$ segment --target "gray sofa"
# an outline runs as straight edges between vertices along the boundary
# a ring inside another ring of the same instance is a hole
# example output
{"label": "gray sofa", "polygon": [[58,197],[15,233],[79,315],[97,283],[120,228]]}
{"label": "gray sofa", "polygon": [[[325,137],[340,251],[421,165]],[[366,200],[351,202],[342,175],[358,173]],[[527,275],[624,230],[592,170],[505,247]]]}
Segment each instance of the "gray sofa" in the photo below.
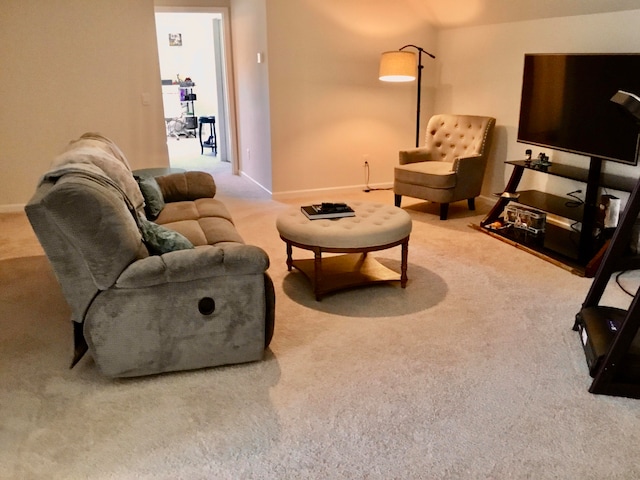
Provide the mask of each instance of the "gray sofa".
{"label": "gray sofa", "polygon": [[[101,373],[113,377],[127,377],[261,360],[273,334],[275,299],[273,285],[267,273],[269,258],[261,248],[244,243],[223,203],[214,198],[216,187],[212,176],[201,171],[172,174],[140,183],[136,181],[125,157],[113,142],[97,134],[85,134],[54,160],[51,170],[43,176],[34,195],[25,208],[29,220],[50,262],[71,310],[75,344],[74,365],[88,349]],[[157,217],[150,221],[149,204],[155,204]],[[158,195],[154,198],[147,191],[150,182]]]}

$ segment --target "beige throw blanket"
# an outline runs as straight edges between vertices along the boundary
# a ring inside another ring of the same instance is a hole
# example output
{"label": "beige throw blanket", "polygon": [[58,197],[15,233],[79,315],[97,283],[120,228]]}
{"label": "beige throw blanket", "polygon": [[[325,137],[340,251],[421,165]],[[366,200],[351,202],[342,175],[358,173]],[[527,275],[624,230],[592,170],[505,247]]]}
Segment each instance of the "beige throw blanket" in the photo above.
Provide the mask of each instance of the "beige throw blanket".
{"label": "beige throw blanket", "polygon": [[[137,183],[133,175],[128,162],[121,151],[111,140],[98,134],[92,133],[86,133],[77,140],[72,141],[64,152],[53,160],[50,172],[46,175],[50,177],[57,171],[67,169],[73,166],[86,165],[92,165],[97,168],[99,172],[94,169],[84,168],[86,172],[101,173],[111,179],[125,194],[136,211],[140,210],[144,204],[144,199]],[[63,174],[58,171],[58,177]]]}

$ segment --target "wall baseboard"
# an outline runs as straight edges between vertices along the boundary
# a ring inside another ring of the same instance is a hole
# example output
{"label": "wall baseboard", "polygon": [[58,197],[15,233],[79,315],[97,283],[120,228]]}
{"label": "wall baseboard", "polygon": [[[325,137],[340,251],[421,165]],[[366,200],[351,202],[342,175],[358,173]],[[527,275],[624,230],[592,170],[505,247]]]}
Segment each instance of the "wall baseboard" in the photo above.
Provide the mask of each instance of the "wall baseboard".
{"label": "wall baseboard", "polygon": [[250,176],[246,174],[247,173],[240,171],[240,175],[253,183],[270,195],[272,195],[272,192],[265,187]]}
{"label": "wall baseboard", "polygon": [[[298,197],[328,195],[349,194],[358,191],[364,191],[365,185],[350,185],[352,186],[347,186],[326,188],[278,192],[272,193],[272,198],[276,200],[285,200]],[[392,183],[383,183],[381,184],[369,185],[369,190],[388,189],[392,188]]]}
{"label": "wall baseboard", "polygon": [[0,213],[13,213],[24,212],[25,204],[11,204],[7,205],[0,205]]}

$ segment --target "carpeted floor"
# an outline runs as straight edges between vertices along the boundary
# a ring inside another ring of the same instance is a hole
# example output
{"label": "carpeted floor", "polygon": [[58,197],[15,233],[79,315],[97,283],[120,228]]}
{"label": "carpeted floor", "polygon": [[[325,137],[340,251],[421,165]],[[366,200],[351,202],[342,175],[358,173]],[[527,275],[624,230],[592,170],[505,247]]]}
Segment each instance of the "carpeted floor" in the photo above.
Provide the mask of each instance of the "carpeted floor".
{"label": "carpeted floor", "polygon": [[[248,180],[229,175],[228,169],[213,165],[220,193],[245,240],[268,251],[277,295],[275,336],[264,362],[127,380],[110,380],[99,375],[89,355],[70,371],[71,337],[67,306],[37,242],[22,214],[0,214],[0,478],[5,479],[529,479],[640,479],[637,447],[640,443],[640,401],[588,394],[590,380],[578,336],[570,328],[591,283],[468,227],[481,219],[489,204],[479,200],[477,212],[468,212],[464,202],[451,206],[450,221],[439,222],[436,206],[409,199],[404,203],[414,222],[409,251],[409,284],[404,290],[394,283],[336,293],[316,302],[304,277],[286,271],[284,246],[275,229],[275,216],[286,207],[314,200],[360,200],[392,203],[391,191],[356,192],[336,198],[305,198],[276,203]],[[612,284],[602,301],[626,308],[630,299]],[[374,254],[386,266],[399,268],[399,247]],[[639,279],[632,271],[622,279],[635,290]]]}

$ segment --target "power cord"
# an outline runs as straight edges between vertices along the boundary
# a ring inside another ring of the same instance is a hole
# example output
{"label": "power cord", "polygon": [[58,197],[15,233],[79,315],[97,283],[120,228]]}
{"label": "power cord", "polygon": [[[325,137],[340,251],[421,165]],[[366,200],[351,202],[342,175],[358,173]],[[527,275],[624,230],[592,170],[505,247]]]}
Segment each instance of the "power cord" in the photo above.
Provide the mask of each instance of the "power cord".
{"label": "power cord", "polygon": [[365,175],[365,187],[363,191],[365,192],[369,192],[372,190],[369,186],[369,179],[370,171],[368,161],[364,161]]}
{"label": "power cord", "polygon": [[579,189],[574,191],[567,193],[567,197],[568,196],[574,199],[575,200],[570,200],[566,202],[565,201],[565,206],[571,208],[577,208],[584,204],[584,201],[575,194],[582,193],[582,189]]}
{"label": "power cord", "polygon": [[[569,200],[565,202],[565,206],[569,208],[577,208],[583,205],[584,201],[577,196],[578,193],[582,193],[582,189],[580,189],[567,193],[567,195],[575,200]],[[572,243],[576,246],[580,243],[574,234],[580,234],[580,229],[577,228],[577,225],[581,223],[580,221],[576,221],[570,225],[570,229],[573,234],[569,237]]]}
{"label": "power cord", "polygon": [[392,188],[373,188],[369,186],[369,182],[370,168],[367,160],[364,162],[365,174],[365,187],[362,191],[366,192],[384,190],[392,190]]}
{"label": "power cord", "polygon": [[625,270],[618,273],[615,278],[616,283],[623,292],[628,295],[632,297],[636,296],[631,292],[624,288],[620,282],[620,278],[623,274],[627,272],[627,270]]}

